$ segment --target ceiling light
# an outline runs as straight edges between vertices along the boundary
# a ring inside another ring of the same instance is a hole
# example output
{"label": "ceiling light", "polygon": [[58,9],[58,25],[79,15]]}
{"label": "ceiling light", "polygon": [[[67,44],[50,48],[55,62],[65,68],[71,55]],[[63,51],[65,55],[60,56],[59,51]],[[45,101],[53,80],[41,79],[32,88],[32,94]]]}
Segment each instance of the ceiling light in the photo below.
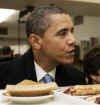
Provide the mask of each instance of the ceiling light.
{"label": "ceiling light", "polygon": [[16,12],[16,10],[10,9],[0,9],[0,15],[1,13],[0,18],[0,23],[4,22],[7,18]]}

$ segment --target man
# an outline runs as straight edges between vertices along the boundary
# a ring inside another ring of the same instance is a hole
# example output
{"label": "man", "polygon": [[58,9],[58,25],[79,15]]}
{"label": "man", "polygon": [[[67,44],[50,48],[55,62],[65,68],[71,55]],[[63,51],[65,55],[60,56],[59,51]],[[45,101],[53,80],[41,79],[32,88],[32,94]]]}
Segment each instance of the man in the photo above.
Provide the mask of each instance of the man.
{"label": "man", "polygon": [[27,21],[26,28],[27,35],[31,46],[32,48],[25,54],[19,58],[10,62],[4,63],[0,65],[0,84],[1,88],[4,88],[6,84],[15,84],[23,80],[24,79],[30,79],[34,81],[38,81],[43,82],[42,78],[47,74],[52,75],[52,76],[56,83],[60,86],[72,85],[79,84],[83,84],[84,82],[84,75],[80,72],[73,68],[68,65],[69,64],[73,63],[74,53],[75,40],[73,34],[73,25],[70,17],[63,9],[59,8],[54,5],[48,5],[44,6],[36,8],[35,9],[29,17]]}

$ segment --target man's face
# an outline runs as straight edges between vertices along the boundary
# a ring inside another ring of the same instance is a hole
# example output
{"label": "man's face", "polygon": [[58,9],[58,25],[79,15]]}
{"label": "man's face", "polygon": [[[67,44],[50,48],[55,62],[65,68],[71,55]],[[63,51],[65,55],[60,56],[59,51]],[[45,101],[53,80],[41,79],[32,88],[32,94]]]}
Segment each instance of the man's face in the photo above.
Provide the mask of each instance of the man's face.
{"label": "man's face", "polygon": [[51,15],[51,19],[52,21],[51,25],[47,30],[42,38],[42,44],[41,48],[42,50],[42,54],[43,52],[45,56],[43,57],[46,57],[53,62],[58,63],[56,64],[61,64],[72,63],[74,58],[74,52],[75,40],[72,33],[73,33],[73,25],[69,15],[63,14],[54,14],[56,15]]}

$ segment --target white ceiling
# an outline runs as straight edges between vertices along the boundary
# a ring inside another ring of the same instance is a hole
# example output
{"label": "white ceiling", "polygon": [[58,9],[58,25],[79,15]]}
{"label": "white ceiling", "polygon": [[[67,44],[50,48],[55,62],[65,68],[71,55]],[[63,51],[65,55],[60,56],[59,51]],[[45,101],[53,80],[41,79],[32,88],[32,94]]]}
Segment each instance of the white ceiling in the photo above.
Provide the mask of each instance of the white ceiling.
{"label": "white ceiling", "polygon": [[99,9],[100,11],[100,0],[0,0],[0,8],[5,8],[16,9],[20,10],[24,8],[25,6],[30,5],[39,6],[37,5],[47,4],[54,3],[61,6],[62,7],[66,8],[66,9],[72,13],[76,14],[89,15],[93,15],[100,16]]}
{"label": "white ceiling", "polygon": [[[100,0],[0,0],[0,8],[6,8],[20,10],[24,9],[27,5],[35,6],[35,7],[40,5],[53,3],[59,6],[64,8],[69,12],[74,15],[81,15],[85,16],[83,15],[87,16],[85,15],[92,16],[100,16]],[[5,22],[0,25],[2,25],[7,23],[11,24],[15,24],[13,23],[17,22],[18,18],[18,12],[11,17]]]}

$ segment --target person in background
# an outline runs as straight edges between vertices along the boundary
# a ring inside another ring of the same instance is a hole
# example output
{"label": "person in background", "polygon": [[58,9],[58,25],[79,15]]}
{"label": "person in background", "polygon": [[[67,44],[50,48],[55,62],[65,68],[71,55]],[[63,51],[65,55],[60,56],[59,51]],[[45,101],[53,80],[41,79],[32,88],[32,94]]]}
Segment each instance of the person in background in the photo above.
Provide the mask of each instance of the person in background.
{"label": "person in background", "polygon": [[8,46],[4,46],[0,49],[2,50],[2,55],[0,61],[1,62],[9,61],[13,59],[13,50]]}
{"label": "person in background", "polygon": [[0,62],[1,62],[3,55],[3,51],[1,47],[0,49]]}
{"label": "person in background", "polygon": [[80,58],[80,46],[79,45],[75,45],[75,50],[74,63],[74,67],[79,70],[83,72],[83,63],[81,59]]}
{"label": "person in background", "polygon": [[89,51],[84,57],[83,63],[83,67],[86,78],[87,85],[88,84],[100,84],[100,45],[98,45],[96,46]]}
{"label": "person in background", "polygon": [[[55,5],[43,5],[45,6],[36,7],[28,18],[26,24],[26,29],[27,37],[31,46],[31,47],[25,54],[10,62],[0,64],[0,88],[4,88],[6,84],[15,84],[25,79],[42,82],[46,82],[45,80],[50,77],[52,76],[52,80],[56,82],[58,85],[59,86],[64,86],[80,84],[84,84],[85,82],[84,74],[83,73],[78,71],[69,64],[72,64],[74,60],[75,41],[76,42],[74,37],[73,35],[74,27],[70,16],[66,11],[61,8],[60,8]],[[47,82],[48,82],[52,81],[48,79]],[[44,78],[47,77],[46,79]]]}
{"label": "person in background", "polygon": [[14,58],[17,58],[21,56],[19,53],[15,53],[17,54],[14,54]]}

